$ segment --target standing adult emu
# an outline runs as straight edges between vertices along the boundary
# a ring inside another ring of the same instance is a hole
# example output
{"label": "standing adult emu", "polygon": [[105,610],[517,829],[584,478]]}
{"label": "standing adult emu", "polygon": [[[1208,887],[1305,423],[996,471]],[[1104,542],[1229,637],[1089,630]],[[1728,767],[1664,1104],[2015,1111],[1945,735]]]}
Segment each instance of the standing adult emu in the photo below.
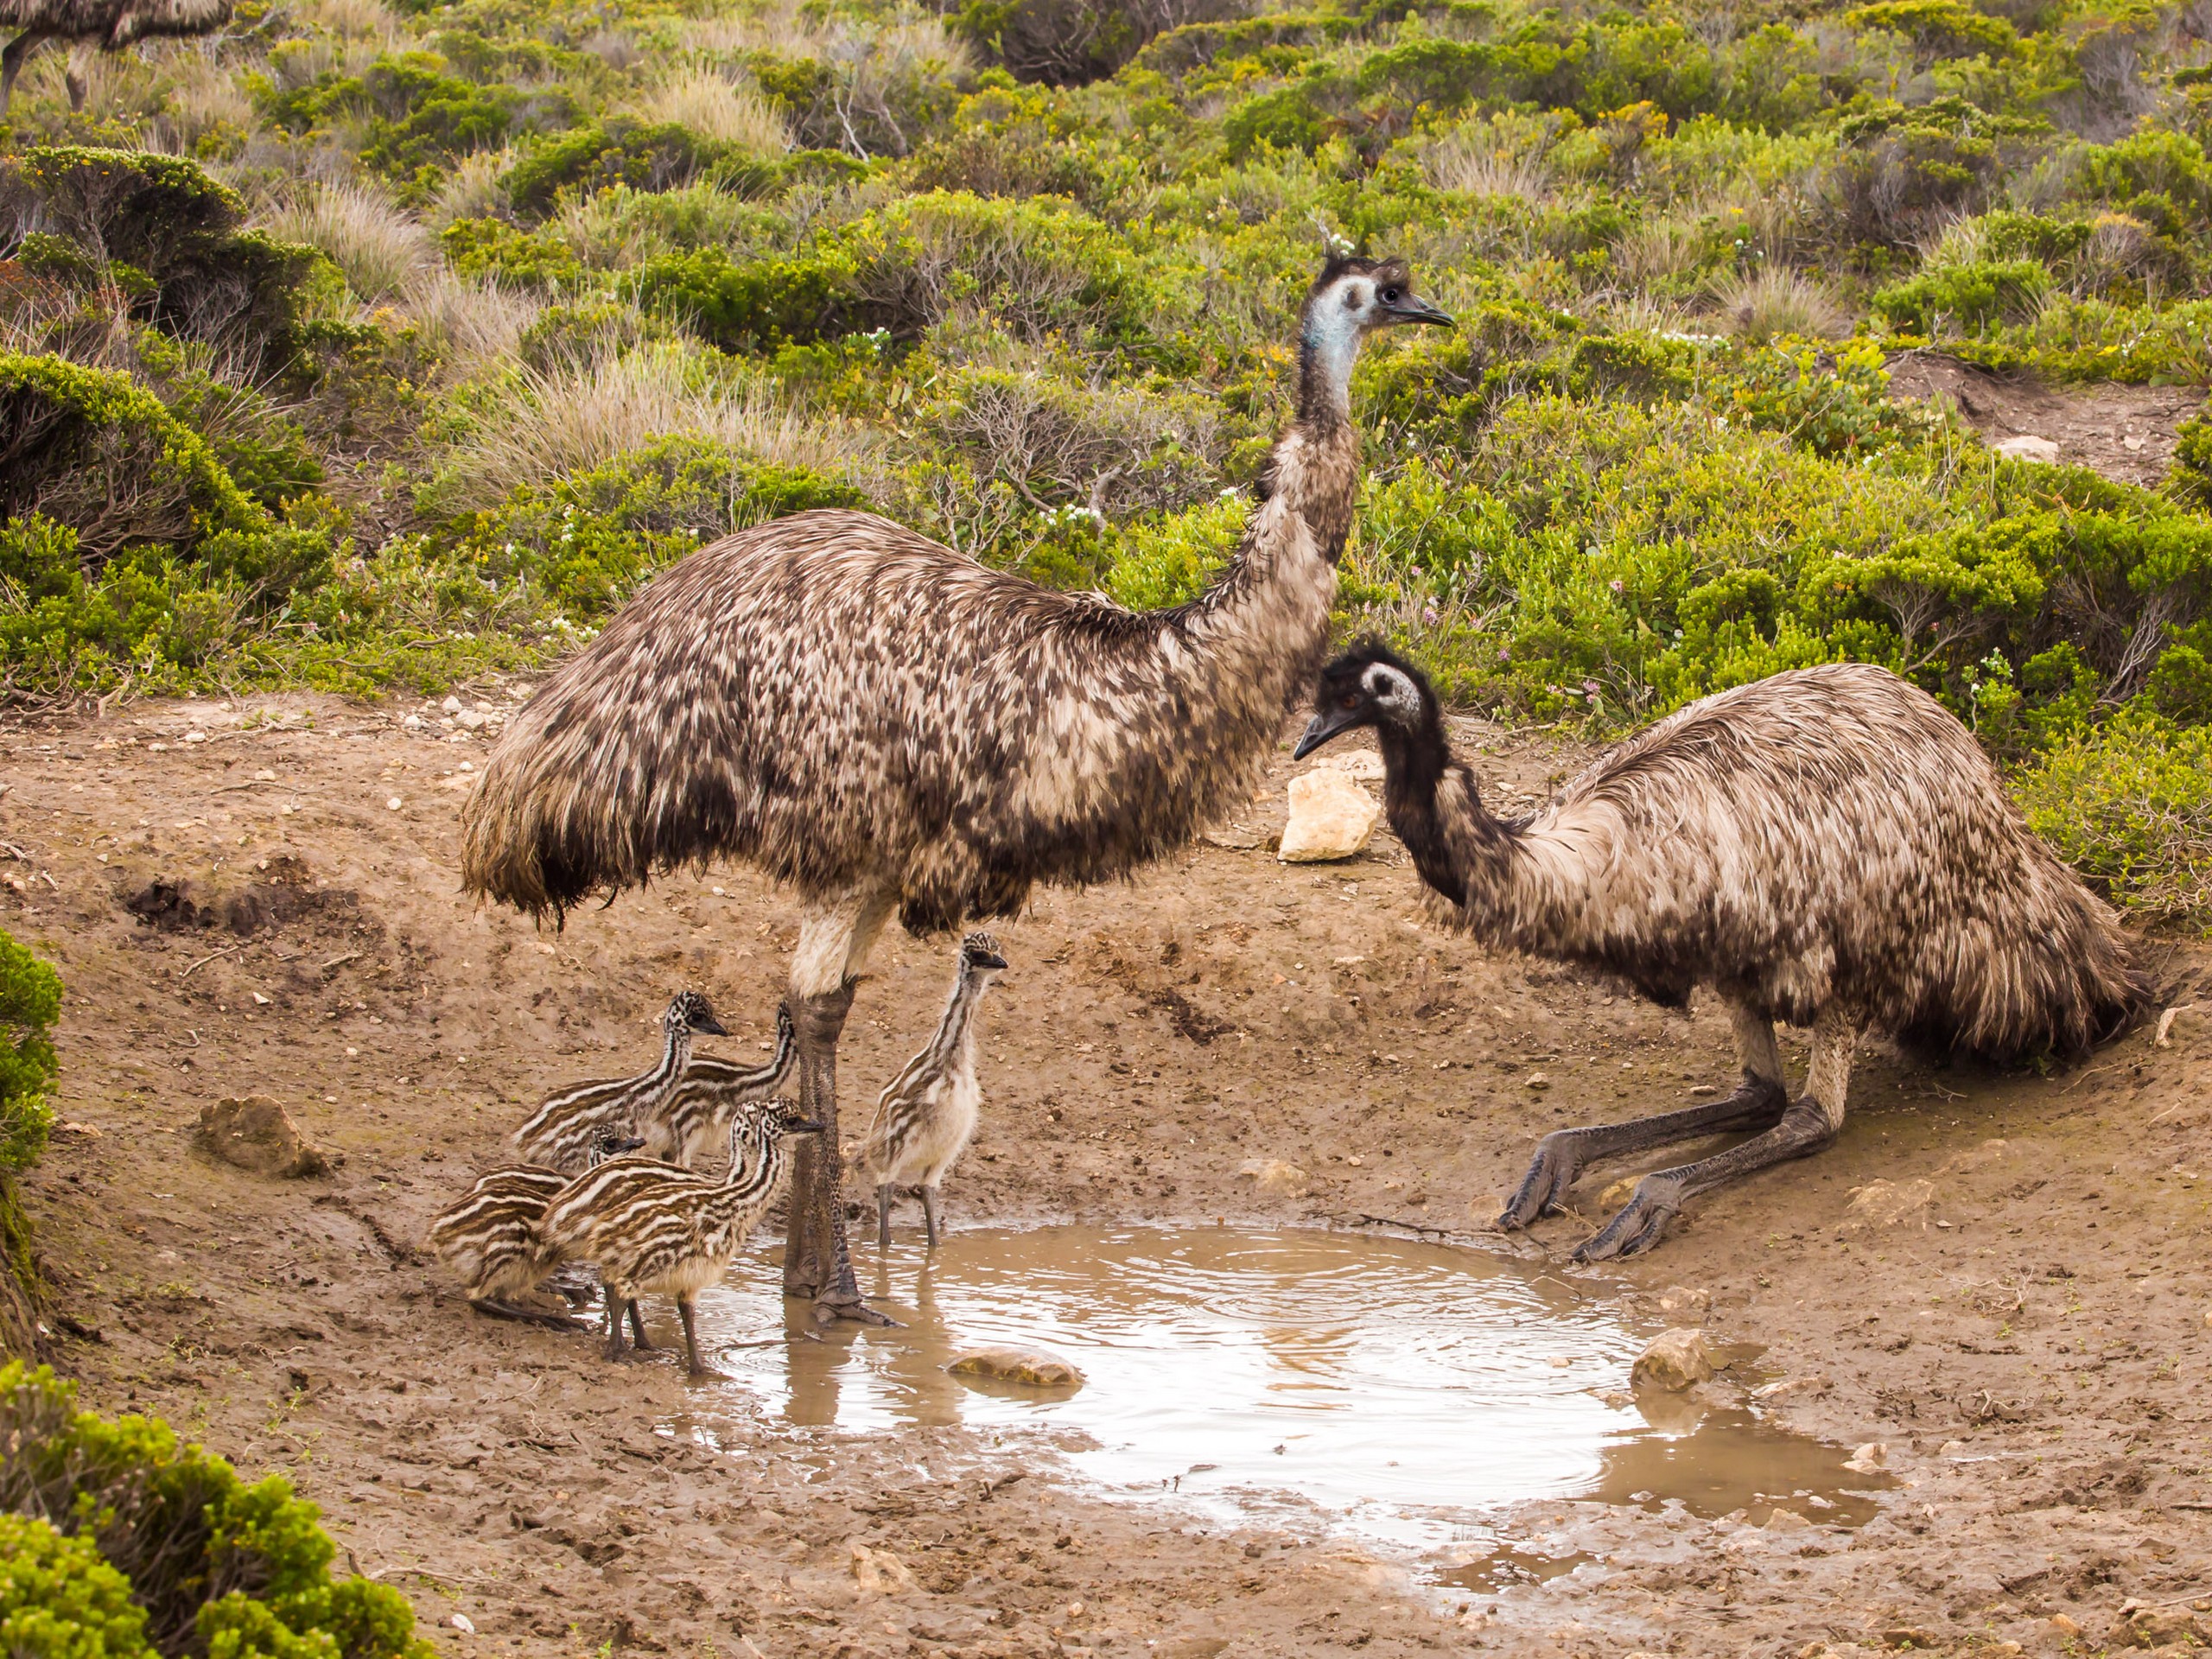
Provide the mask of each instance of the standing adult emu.
{"label": "standing adult emu", "polygon": [[845,1249],[834,1059],[860,971],[892,913],[917,935],[1019,912],[1034,883],[1086,884],[1120,875],[1182,843],[1246,793],[1287,709],[1319,662],[1360,470],[1347,389],[1361,340],[1376,328],[1450,320],[1415,296],[1402,263],[1338,257],[1313,282],[1303,307],[1296,416],[1273,448],[1240,549],[1211,588],[1189,604],[1147,613],[1036,586],[862,512],[810,511],[740,532],[693,555],[658,578],[531,701],[493,752],[464,822],[463,881],[472,891],[556,918],[594,891],[613,894],[666,870],[729,858],[754,863],[797,889],[806,904],[789,982],[804,1116],[826,1126],[796,1159],[785,1274],[786,1294],[817,1297],[817,1316],[867,1318]]}
{"label": "standing adult emu", "polygon": [[0,0],[0,28],[22,31],[0,53],[0,116],[5,116],[17,75],[29,54],[45,39],[67,41],[71,51],[65,77],[73,110],[81,111],[89,86],[85,70],[93,50],[116,52],[142,39],[188,37],[212,33],[227,24],[232,14],[233,0]]}
{"label": "standing adult emu", "polygon": [[[1325,668],[1299,757],[1351,728],[1374,727],[1385,763],[1386,813],[1426,883],[1451,903],[1458,925],[1495,944],[1611,971],[1662,1004],[1680,1007],[1695,985],[1711,986],[1732,1007],[1743,1083],[1726,1099],[1627,1122],[1547,1135],[1500,1224],[1522,1228],[1554,1207],[1588,1163],[1732,1129],[1758,1133],[1714,1156],[1644,1176],[1629,1203],[1575,1253],[1581,1261],[1634,1253],[1653,1245],[1685,1199],[1756,1170],[1825,1148],[1843,1123],[1853,1048],[1862,1031],[1885,1032],[1918,1047],[2008,1057],[2077,1052],[2123,1027],[2152,994],[2113,917],[2029,830],[1975,740],[1936,700],[1883,668],[1847,664],[1788,671],[1693,703],[1599,758],[1532,815],[1501,822],[1484,808],[1474,776],[1451,755],[1433,690],[1411,664],[1370,641]],[[1806,1096],[1789,1101],[1773,1032],[1776,1018],[1814,1029]]]}

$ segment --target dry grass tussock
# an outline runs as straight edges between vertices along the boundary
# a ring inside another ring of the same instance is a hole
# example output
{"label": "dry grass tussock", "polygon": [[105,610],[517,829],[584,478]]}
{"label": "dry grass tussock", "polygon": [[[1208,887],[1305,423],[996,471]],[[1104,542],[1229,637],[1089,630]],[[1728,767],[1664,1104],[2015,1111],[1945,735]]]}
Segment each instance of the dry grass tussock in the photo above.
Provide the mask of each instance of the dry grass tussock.
{"label": "dry grass tussock", "polygon": [[847,63],[871,60],[882,72],[897,74],[934,62],[959,75],[977,68],[968,44],[950,33],[938,17],[922,12],[863,27],[820,15],[812,8],[767,6],[699,20],[685,25],[680,38],[686,48],[717,56],[736,56],[763,49],[785,58]]}
{"label": "dry grass tussock", "polygon": [[443,474],[455,509],[489,509],[518,486],[536,485],[614,458],[670,435],[693,435],[723,443],[772,464],[866,476],[874,472],[874,443],[866,434],[842,423],[811,417],[766,385],[731,382],[728,370],[677,345],[663,341],[624,353],[611,345],[574,362],[517,372],[507,403],[444,458]]}
{"label": "dry grass tussock", "polygon": [[259,122],[257,113],[238,74],[195,41],[164,54],[160,67],[165,84],[148,137],[148,147],[179,155],[194,155],[203,141],[228,130],[251,134]]}
{"label": "dry grass tussock", "polygon": [[270,214],[268,227],[277,236],[320,248],[337,264],[356,296],[372,303],[397,296],[439,265],[429,230],[372,186],[351,182],[327,184],[306,191]]}
{"label": "dry grass tussock", "polygon": [[649,123],[677,123],[717,142],[734,144],[754,156],[778,156],[792,148],[792,136],[780,115],[754,86],[734,81],[709,66],[691,65],[676,69],[632,102],[631,111]]}
{"label": "dry grass tussock", "polygon": [[1819,339],[1839,337],[1849,332],[1850,318],[1837,299],[1819,282],[1785,267],[1764,266],[1749,274],[1729,279],[1716,288],[1717,321],[1726,332],[1750,341],[1764,342],[1785,334]]}
{"label": "dry grass tussock", "polygon": [[449,168],[435,198],[426,209],[425,221],[434,232],[461,219],[492,217],[506,206],[506,194],[500,181],[518,159],[511,145],[499,149],[473,152],[458,159]]}
{"label": "dry grass tussock", "polygon": [[1554,176],[1541,155],[1509,148],[1486,132],[1462,130],[1450,135],[1429,149],[1425,166],[1430,181],[1440,190],[1479,197],[1503,197],[1535,201],[1549,197]]}
{"label": "dry grass tussock", "polygon": [[524,333],[541,314],[541,302],[526,292],[461,278],[443,264],[436,264],[416,279],[404,296],[404,308],[421,330],[428,344],[445,355],[461,376],[473,372],[481,365],[513,358]]}
{"label": "dry grass tussock", "polygon": [[1645,223],[1625,235],[1612,246],[1613,271],[1626,283],[1640,288],[1680,277],[1695,270],[1702,257],[1701,238],[1695,225],[1669,218]]}

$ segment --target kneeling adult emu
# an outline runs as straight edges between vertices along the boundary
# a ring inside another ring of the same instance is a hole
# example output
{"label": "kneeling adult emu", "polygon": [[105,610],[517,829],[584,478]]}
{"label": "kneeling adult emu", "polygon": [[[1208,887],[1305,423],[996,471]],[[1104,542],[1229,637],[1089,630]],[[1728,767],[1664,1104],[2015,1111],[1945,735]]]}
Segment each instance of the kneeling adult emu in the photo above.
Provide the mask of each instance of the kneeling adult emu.
{"label": "kneeling adult emu", "polygon": [[[1853,1048],[1862,1032],[1884,1032],[1916,1046],[2005,1058],[2078,1052],[2122,1027],[2152,995],[2114,917],[2030,830],[1976,741],[1937,701],[1883,668],[1847,664],[1788,671],[1687,707],[1602,756],[1534,814],[1502,822],[1484,808],[1474,776],[1451,755],[1435,695],[1422,675],[1385,647],[1370,641],[1323,670],[1313,720],[1294,752],[1301,758],[1343,731],[1372,726],[1384,758],[1386,812],[1427,885],[1452,903],[1458,925],[1491,944],[1611,971],[1662,1004],[1681,1006],[1694,986],[1709,985],[1731,1005],[1744,1081],[1726,1099],[1630,1122],[1547,1135],[1500,1224],[1522,1228],[1554,1206],[1587,1163],[1726,1130],[1759,1133],[1714,1156],[1644,1176],[1629,1204],[1575,1254],[1589,1261],[1649,1249],[1687,1198],[1758,1169],[1824,1148],[1843,1123]],[[1777,1017],[1814,1031],[1806,1095],[1789,1100],[1773,1029]]]}

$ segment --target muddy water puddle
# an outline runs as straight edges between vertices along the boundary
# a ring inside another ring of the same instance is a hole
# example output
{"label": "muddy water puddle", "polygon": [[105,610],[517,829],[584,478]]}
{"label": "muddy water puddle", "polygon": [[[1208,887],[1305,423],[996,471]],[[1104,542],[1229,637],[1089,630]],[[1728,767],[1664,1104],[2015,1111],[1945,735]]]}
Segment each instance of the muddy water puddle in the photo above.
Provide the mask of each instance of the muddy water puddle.
{"label": "muddy water puddle", "polygon": [[[701,1300],[702,1345],[729,1381],[791,1423],[866,1432],[961,1423],[980,1430],[1046,1429],[1075,1467],[1109,1490],[1161,1495],[1238,1522],[1311,1522],[1415,1548],[1499,1546],[1446,1581],[1488,1589],[1573,1565],[1520,1556],[1495,1531],[1497,1516],[1533,1499],[1581,1498],[1658,1509],[1676,1503],[1701,1516],[1790,1507],[1814,1522],[1855,1523],[1873,1512],[1868,1481],[1841,1468],[1847,1451],[1769,1428],[1746,1412],[1707,1410],[1671,1397],[1632,1406],[1620,1395],[1643,1339],[1599,1300],[1516,1259],[1405,1239],[1303,1230],[1055,1228],[956,1231],[933,1256],[901,1243],[884,1260],[862,1251],[862,1285],[900,1329],[836,1328],[818,1339],[784,1306],[772,1260],[751,1258]],[[987,1344],[1046,1350],[1081,1368],[1083,1385],[1047,1390],[976,1381],[944,1370],[960,1351]]]}

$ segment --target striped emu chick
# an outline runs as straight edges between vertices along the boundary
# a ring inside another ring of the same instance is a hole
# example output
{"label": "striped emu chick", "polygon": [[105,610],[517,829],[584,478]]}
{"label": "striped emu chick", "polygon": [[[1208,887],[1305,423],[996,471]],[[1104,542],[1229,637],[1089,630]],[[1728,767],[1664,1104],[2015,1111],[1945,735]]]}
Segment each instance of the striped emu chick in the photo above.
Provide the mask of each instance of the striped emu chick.
{"label": "striped emu chick", "polygon": [[685,990],[671,1000],[663,1016],[664,1047],[659,1061],[646,1071],[627,1078],[580,1083],[549,1096],[512,1135],[518,1149],[529,1161],[575,1173],[588,1168],[594,1141],[601,1127],[613,1126],[624,1135],[637,1133],[639,1125],[650,1121],[691,1062],[692,1033],[727,1035],[703,995]]}
{"label": "striped emu chick", "polygon": [[940,1236],[939,1187],[943,1178],[964,1150],[979,1121],[980,1089],[976,1064],[975,1010],[983,994],[1007,965],[993,937],[978,931],[963,938],[952,995],[931,1043],[910,1059],[882,1092],[859,1156],[878,1192],[879,1249],[889,1249],[893,1192],[899,1185],[919,1185],[929,1249],[935,1249]]}
{"label": "striped emu chick", "polygon": [[[574,1329],[574,1320],[515,1306],[509,1299],[543,1283],[555,1264],[546,1258],[534,1231],[551,1200],[569,1185],[572,1177],[560,1171],[532,1165],[498,1168],[480,1177],[466,1194],[431,1222],[426,1239],[433,1253],[462,1280],[471,1307],[481,1314]],[[638,1137],[620,1135],[612,1126],[601,1126],[592,1138],[589,1160],[594,1168],[607,1159],[637,1148],[641,1143]]]}
{"label": "striped emu chick", "polygon": [[[1743,1083],[1724,1100],[1625,1122],[1547,1135],[1500,1224],[1522,1228],[1554,1206],[1590,1162],[1730,1130],[1754,1133],[1719,1154],[1644,1176],[1630,1203],[1575,1253],[1588,1261],[1648,1249],[1688,1198],[1831,1143],[1842,1126],[1854,1044],[1867,1031],[1892,1035],[1915,1048],[2010,1058],[2078,1052],[2125,1027],[2152,995],[2113,914],[2031,832],[1974,738],[1931,696],[1880,667],[1841,664],[1789,671],[1693,703],[1602,756],[1532,815],[1501,822],[1486,810],[1473,775],[1451,755],[1434,693],[1417,671],[1378,644],[1367,643],[1325,669],[1300,757],[1346,729],[1373,727],[1383,756],[1387,814],[1427,884],[1451,904],[1452,921],[1489,944],[1611,972],[1663,1005],[1682,1006],[1695,986],[1711,987],[1732,1007]],[[1773,1031],[1777,1018],[1814,1032],[1807,1092],[1790,1100]]]}
{"label": "striped emu chick", "polygon": [[1330,259],[1309,289],[1300,320],[1296,415],[1270,452],[1240,547],[1205,591],[1182,606],[1145,612],[1046,588],[864,512],[816,509],[741,530],[667,569],[554,674],[505,730],[464,811],[463,880],[470,891],[556,920],[592,893],[613,895],[669,870],[741,861],[790,887],[805,906],[789,980],[801,1104],[826,1130],[796,1155],[785,1291],[816,1299],[816,1318],[871,1319],[850,1264],[842,1200],[835,1055],[868,957],[891,918],[921,935],[1020,913],[1036,884],[1113,880],[1185,844],[1249,791],[1290,706],[1322,659],[1362,471],[1349,385],[1363,341],[1391,327],[1450,321],[1418,296],[1402,261]]}
{"label": "striped emu chick", "polygon": [[536,1232],[541,1249],[553,1260],[592,1260],[598,1267],[606,1300],[608,1357],[623,1357],[622,1315],[626,1307],[639,1351],[649,1351],[635,1299],[651,1291],[674,1295],[683,1327],[688,1367],[694,1376],[705,1374],[696,1338],[695,1304],[697,1290],[716,1281],[777,1193],[789,1165],[791,1140],[818,1133],[821,1127],[784,1100],[739,1111],[731,1126],[729,1165],[720,1179],[639,1155],[620,1159],[573,1182],[550,1202]]}
{"label": "striped emu chick", "polygon": [[791,1069],[796,1052],[792,1022],[787,1003],[779,1003],[774,1051],[766,1064],[747,1069],[721,1059],[695,1056],[686,1066],[674,1088],[639,1125],[647,1156],[690,1167],[727,1142],[733,1122],[741,1109],[774,1097]]}

